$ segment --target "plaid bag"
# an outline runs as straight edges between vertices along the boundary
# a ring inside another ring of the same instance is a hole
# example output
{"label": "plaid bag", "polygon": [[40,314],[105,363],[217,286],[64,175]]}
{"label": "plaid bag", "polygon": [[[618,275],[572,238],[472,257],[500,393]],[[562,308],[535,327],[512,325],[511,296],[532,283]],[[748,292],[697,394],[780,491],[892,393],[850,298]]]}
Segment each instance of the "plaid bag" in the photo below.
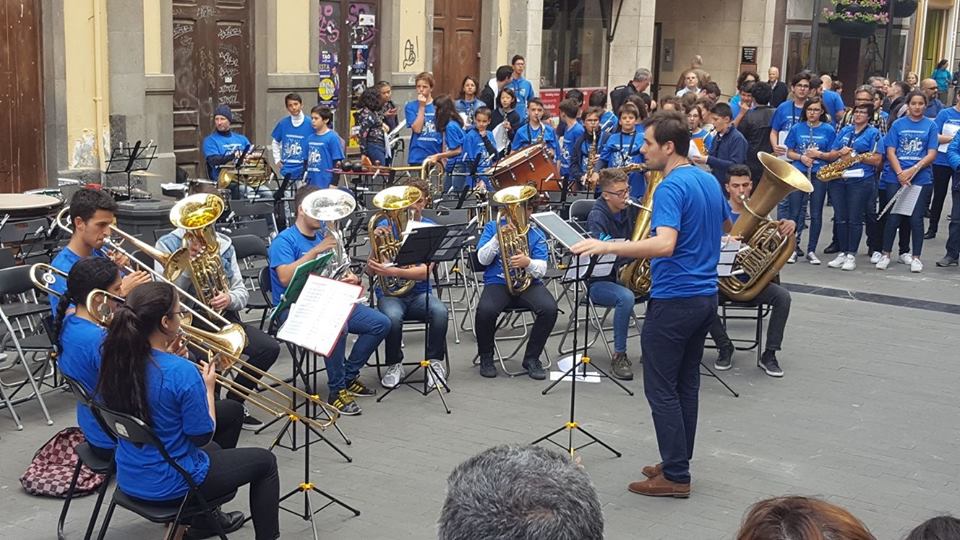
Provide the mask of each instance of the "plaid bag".
{"label": "plaid bag", "polygon": [[[28,494],[65,498],[68,492],[79,457],[75,448],[86,440],[82,432],[78,427],[68,427],[57,433],[37,451],[28,468],[20,478],[20,483]],[[104,475],[96,474],[84,465],[81,468],[74,491],[74,496],[84,496],[92,493],[100,487],[104,480]]]}

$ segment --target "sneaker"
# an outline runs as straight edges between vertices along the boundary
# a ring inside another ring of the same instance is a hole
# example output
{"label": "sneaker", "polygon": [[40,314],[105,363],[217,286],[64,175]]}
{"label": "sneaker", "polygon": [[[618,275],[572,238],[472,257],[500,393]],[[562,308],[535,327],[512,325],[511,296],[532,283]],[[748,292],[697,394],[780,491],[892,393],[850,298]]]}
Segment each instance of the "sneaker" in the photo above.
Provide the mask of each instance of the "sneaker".
{"label": "sneaker", "polygon": [[714,368],[719,371],[725,371],[731,369],[732,365],[732,358],[735,349],[732,344],[719,347],[718,356],[714,364]]}
{"label": "sneaker", "polygon": [[349,416],[360,415],[362,411],[355,401],[352,395],[345,389],[340,389],[335,398],[330,399],[329,403],[337,409],[340,413],[340,414]]}
{"label": "sneaker", "polygon": [[910,271],[914,273],[920,273],[923,269],[923,265],[919,257],[915,257],[917,258],[913,258],[910,264]]}
{"label": "sneaker", "polygon": [[886,270],[888,267],[891,261],[890,257],[886,255],[882,255],[875,265],[877,269],[882,270]]}
{"label": "sneaker", "polygon": [[826,265],[831,268],[839,268],[843,266],[847,259],[846,253],[839,253],[836,257]]}
{"label": "sneaker", "polygon": [[487,357],[481,356],[479,360],[480,364],[480,373],[482,377],[487,378],[497,378],[497,371],[492,357]]}
{"label": "sneaker", "polygon": [[928,240],[936,238],[937,232],[937,231],[928,230],[924,235],[923,239]]}
{"label": "sneaker", "polygon": [[825,248],[824,247],[823,253],[826,254],[831,254],[840,252],[838,244],[834,242],[832,242],[832,243]]}
{"label": "sneaker", "polygon": [[400,362],[389,365],[386,370],[386,371],[381,380],[381,385],[385,388],[391,389],[396,387],[398,385],[405,374],[405,370]]}
{"label": "sneaker", "polygon": [[249,411],[245,405],[244,407],[244,416],[241,427],[245,430],[249,430],[254,431],[260,428],[264,425],[263,422],[249,414]]}
{"label": "sneaker", "polygon": [[[447,386],[445,380],[446,374],[444,365],[441,361],[431,360],[430,365],[432,369],[427,369],[427,382],[428,388],[432,389],[437,386],[437,378],[443,388]],[[434,374],[435,371],[436,377]]]}
{"label": "sneaker", "polygon": [[612,373],[615,378],[622,380],[633,380],[634,376],[632,368],[632,363],[627,356],[625,352],[616,352],[613,356],[611,364],[612,366]]}
{"label": "sneaker", "polygon": [[812,265],[819,265],[822,263],[813,251],[811,251],[806,254],[806,260]]}
{"label": "sneaker", "polygon": [[347,385],[347,392],[356,397],[371,397],[377,394],[376,390],[365,386],[358,377]]}
{"label": "sneaker", "polygon": [[795,252],[791,254],[787,261],[788,264],[794,264],[796,261],[797,257],[797,253]]}
{"label": "sneaker", "polygon": [[880,261],[882,257],[882,253],[878,251],[874,251],[871,255],[870,259],[870,263],[872,264],[876,264]]}
{"label": "sneaker", "polygon": [[947,267],[958,266],[958,259],[949,257],[950,256],[946,256],[940,260],[936,262],[936,266],[941,267]]}
{"label": "sneaker", "polygon": [[904,253],[899,256],[898,261],[899,263],[908,265],[911,264],[912,259],[912,255],[909,253]]}
{"label": "sneaker", "polygon": [[855,270],[857,266],[856,264],[855,255],[851,254],[848,254],[841,268],[844,271],[851,271]]}
{"label": "sneaker", "polygon": [[522,365],[524,369],[526,369],[529,377],[536,380],[546,380],[546,373],[539,359],[535,359],[531,361],[524,361]]}
{"label": "sneaker", "polygon": [[783,377],[783,372],[779,365],[774,351],[768,350],[763,353],[759,365],[759,367],[769,376],[777,378]]}
{"label": "sneaker", "polygon": [[[190,527],[184,535],[184,539],[189,540],[196,540],[214,537],[218,537],[219,534],[210,516],[206,514],[202,514],[192,518]],[[229,534],[238,530],[243,526],[245,517],[241,511],[223,512],[219,508],[214,510],[215,518],[219,523],[225,534]]]}

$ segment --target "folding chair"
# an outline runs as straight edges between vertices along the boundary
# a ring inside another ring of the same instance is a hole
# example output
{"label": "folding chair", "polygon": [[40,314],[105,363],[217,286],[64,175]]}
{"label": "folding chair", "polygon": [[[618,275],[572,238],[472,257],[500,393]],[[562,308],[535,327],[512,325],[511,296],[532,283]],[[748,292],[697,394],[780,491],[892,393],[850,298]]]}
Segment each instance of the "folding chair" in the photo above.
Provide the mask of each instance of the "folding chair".
{"label": "folding chair", "polygon": [[237,225],[244,222],[262,220],[269,225],[268,231],[277,232],[277,224],[275,220],[274,209],[273,203],[261,200],[235,199],[229,200],[230,209]]}
{"label": "folding chair", "polygon": [[250,235],[265,239],[270,237],[270,229],[267,221],[263,219],[256,219],[248,221],[238,221],[234,223],[218,225],[217,230],[226,234],[229,236]]}
{"label": "folding chair", "polygon": [[199,487],[188,472],[183,469],[169,454],[162,442],[151,427],[136,417],[111,410],[94,402],[93,412],[99,416],[111,435],[117,439],[138,446],[147,445],[155,447],[159,452],[166,463],[182,477],[189,487],[188,491],[177,504],[165,504],[139,500],[126,495],[118,485],[114,490],[113,495],[97,539],[102,540],[105,536],[116,507],[120,506],[154,523],[161,524],[173,524],[168,530],[165,539],[173,539],[176,535],[177,525],[184,520],[206,513],[214,525],[220,538],[228,540],[215,513],[217,507],[233,499],[236,494],[236,490],[209,501],[199,493]]}
{"label": "folding chair", "polygon": [[[729,338],[737,351],[748,351],[755,350],[758,365],[763,352],[763,321],[770,313],[770,306],[762,304],[756,305],[728,300],[720,303],[718,316],[723,323],[725,329],[729,329],[729,321],[753,321],[753,337]],[[716,348],[715,345],[709,345],[709,348]]]}
{"label": "folding chair", "polygon": [[[265,242],[262,237],[244,234],[231,237],[236,257],[240,266],[241,275],[248,290],[252,293],[257,292],[259,285],[259,275],[264,268],[268,268],[268,250]],[[271,305],[262,299],[257,299],[255,295],[251,294],[245,308],[248,313],[252,310],[263,310],[260,320],[261,329],[266,316],[266,312]]]}

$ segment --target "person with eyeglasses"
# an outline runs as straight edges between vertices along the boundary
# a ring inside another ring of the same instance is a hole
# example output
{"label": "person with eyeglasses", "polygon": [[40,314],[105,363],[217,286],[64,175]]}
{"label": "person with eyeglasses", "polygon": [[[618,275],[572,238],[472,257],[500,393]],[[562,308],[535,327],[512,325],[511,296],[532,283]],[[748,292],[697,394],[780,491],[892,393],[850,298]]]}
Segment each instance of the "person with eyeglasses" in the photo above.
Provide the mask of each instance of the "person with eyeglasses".
{"label": "person with eyeglasses", "polygon": [[[632,260],[626,257],[617,257],[611,272],[604,276],[592,276],[589,283],[589,295],[592,302],[600,306],[614,308],[614,353],[611,363],[613,376],[622,380],[632,380],[634,376],[631,362],[627,355],[627,337],[636,300],[633,291],[617,282],[620,268]],[[628,211],[629,191],[628,175],[620,169],[602,169],[599,174],[599,186],[600,193],[587,217],[587,228],[593,238],[608,239],[630,239],[633,225]]]}
{"label": "person with eyeglasses", "polygon": [[791,84],[793,99],[782,103],[778,106],[771,120],[770,143],[776,156],[786,156],[787,148],[783,143],[792,127],[796,124],[804,122],[803,108],[809,93],[811,77],[809,73],[801,72],[793,77]]}
{"label": "person with eyeglasses", "polygon": [[939,93],[937,83],[934,79],[925,79],[920,83],[920,88],[927,100],[927,105],[924,111],[924,116],[928,118],[935,119],[940,112],[946,107],[939,98]]}

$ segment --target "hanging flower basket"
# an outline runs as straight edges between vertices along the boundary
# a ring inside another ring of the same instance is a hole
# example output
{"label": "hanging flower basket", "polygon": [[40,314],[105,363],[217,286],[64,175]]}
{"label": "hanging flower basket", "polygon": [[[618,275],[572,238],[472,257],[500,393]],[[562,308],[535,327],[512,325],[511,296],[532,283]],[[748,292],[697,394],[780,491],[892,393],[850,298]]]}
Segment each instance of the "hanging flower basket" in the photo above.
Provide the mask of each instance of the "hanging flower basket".
{"label": "hanging flower basket", "polygon": [[843,37],[856,38],[865,38],[874,34],[877,25],[886,24],[889,19],[887,11],[887,0],[833,0],[833,8],[824,8],[823,17],[831,31],[836,35]]}
{"label": "hanging flower basket", "polygon": [[917,0],[897,0],[894,4],[893,12],[894,16],[902,18],[909,17],[914,14],[918,6]]}
{"label": "hanging flower basket", "polygon": [[834,20],[828,22],[828,27],[836,36],[851,38],[866,38],[874,34],[877,26],[875,23],[871,23],[855,21]]}

